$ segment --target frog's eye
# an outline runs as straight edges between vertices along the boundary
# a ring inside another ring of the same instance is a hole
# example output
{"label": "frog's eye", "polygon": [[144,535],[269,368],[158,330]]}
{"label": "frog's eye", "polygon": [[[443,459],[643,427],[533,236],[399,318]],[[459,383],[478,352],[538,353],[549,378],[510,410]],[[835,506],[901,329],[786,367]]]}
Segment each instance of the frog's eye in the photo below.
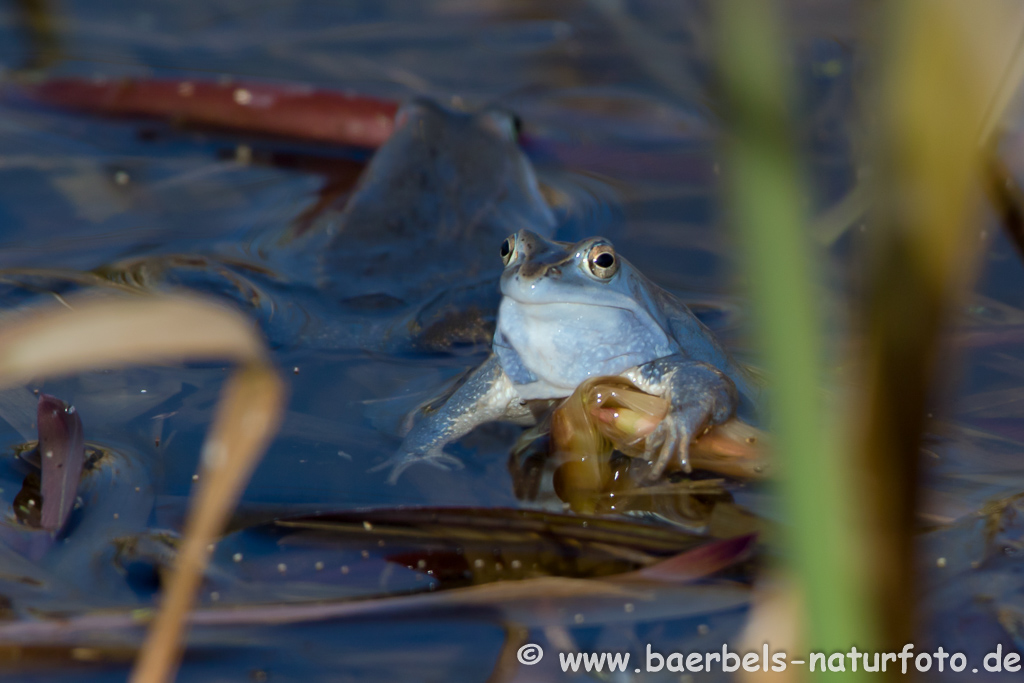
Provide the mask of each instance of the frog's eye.
{"label": "frog's eye", "polygon": [[588,255],[588,267],[593,275],[601,279],[609,279],[618,271],[618,260],[611,245],[604,243],[593,245]]}
{"label": "frog's eye", "polygon": [[500,250],[500,254],[504,264],[507,266],[510,262],[515,252],[516,240],[515,235],[511,235],[502,242]]}

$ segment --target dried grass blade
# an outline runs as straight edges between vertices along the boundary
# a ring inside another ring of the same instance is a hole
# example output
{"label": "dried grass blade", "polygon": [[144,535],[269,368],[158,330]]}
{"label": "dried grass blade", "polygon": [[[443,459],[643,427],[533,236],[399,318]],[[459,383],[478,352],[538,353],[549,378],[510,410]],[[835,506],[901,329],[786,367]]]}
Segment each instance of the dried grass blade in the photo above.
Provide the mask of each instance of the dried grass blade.
{"label": "dried grass blade", "polygon": [[37,377],[65,375],[88,369],[121,367],[143,363],[179,362],[183,360],[222,359],[246,361],[265,357],[265,349],[251,321],[233,309],[196,296],[176,294],[156,296],[88,296],[68,299],[71,308],[42,308],[8,318],[0,333],[0,388],[26,383]]}
{"label": "dried grass blade", "polygon": [[237,371],[228,381],[222,393],[214,423],[204,446],[198,489],[186,526],[174,573],[159,612],[131,676],[132,682],[149,682],[170,680],[181,654],[186,619],[195,601],[195,595],[208,559],[208,548],[222,531],[235,504],[253,470],[278,428],[283,413],[286,390],[278,374],[268,365],[252,363]]}
{"label": "dried grass blade", "polygon": [[979,241],[977,233],[982,145],[988,123],[1001,115],[1006,93],[1016,90],[1019,69],[1014,66],[1024,20],[1019,4],[996,0],[967,6],[954,0],[909,0],[888,5],[881,16],[888,59],[880,70],[873,158],[875,203],[869,247],[868,274],[857,326],[867,331],[855,375],[862,379],[849,408],[857,467],[853,479],[865,541],[861,556],[870,559],[868,604],[873,610],[879,648],[900,647],[916,633],[915,608],[916,585],[914,539],[919,530],[917,514],[921,468],[921,441],[926,425],[926,413],[946,390],[950,353],[942,337],[976,274]]}

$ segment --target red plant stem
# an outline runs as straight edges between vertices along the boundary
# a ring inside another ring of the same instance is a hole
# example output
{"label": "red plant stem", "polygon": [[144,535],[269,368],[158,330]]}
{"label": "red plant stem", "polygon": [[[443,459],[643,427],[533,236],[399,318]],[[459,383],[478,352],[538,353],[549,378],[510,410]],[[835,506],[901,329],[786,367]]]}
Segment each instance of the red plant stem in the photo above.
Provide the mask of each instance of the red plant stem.
{"label": "red plant stem", "polygon": [[35,101],[67,109],[105,115],[149,117],[169,120],[183,125],[231,128],[235,130],[321,142],[375,148],[391,135],[397,103],[390,101],[305,86],[235,82],[219,83],[196,80],[168,80],[126,79],[104,82],[93,82],[76,79],[54,79],[43,83],[22,85],[19,91]]}

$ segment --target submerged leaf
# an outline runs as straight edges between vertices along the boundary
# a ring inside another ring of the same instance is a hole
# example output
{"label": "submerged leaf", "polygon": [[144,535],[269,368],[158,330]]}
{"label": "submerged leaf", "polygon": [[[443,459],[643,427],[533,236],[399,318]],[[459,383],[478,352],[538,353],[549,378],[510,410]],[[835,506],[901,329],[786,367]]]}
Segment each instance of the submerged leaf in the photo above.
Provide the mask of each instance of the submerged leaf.
{"label": "submerged leaf", "polygon": [[[707,538],[677,528],[625,520],[505,508],[402,508],[334,513],[280,520],[245,530],[246,536],[273,537],[276,547],[300,547],[328,565],[345,562],[334,559],[362,552],[365,559],[379,559],[426,574],[441,588],[550,576],[589,578],[613,575],[652,565],[663,558],[707,543]],[[275,564],[280,561],[274,553],[268,560]],[[247,555],[247,566],[252,567],[255,560]],[[380,590],[375,580],[374,591]]]}
{"label": "submerged leaf", "polygon": [[757,537],[755,533],[744,536],[713,542],[662,561],[654,565],[615,577],[616,581],[632,581],[637,580],[671,582],[686,582],[709,576],[746,558],[753,549]]}
{"label": "submerged leaf", "polygon": [[42,509],[40,523],[42,528],[55,534],[63,528],[74,505],[85,459],[85,452],[82,422],[75,408],[52,396],[42,393],[39,398],[37,420],[39,435],[39,451],[42,471],[41,478]]}
{"label": "submerged leaf", "polygon": [[[190,626],[224,627],[298,623],[338,619],[427,615],[433,619],[446,612],[464,614],[467,607],[489,608],[495,620],[512,621],[529,627],[582,623],[594,624],[639,621],[668,617],[677,618],[735,608],[748,602],[749,588],[737,584],[688,586],[688,582],[708,576],[744,558],[753,541],[753,536],[709,543],[707,549],[699,548],[670,558],[639,572],[601,579],[582,579],[549,576],[517,581],[499,581],[487,584],[407,595],[354,600],[299,602],[195,610],[186,616]],[[118,630],[128,636],[153,616],[149,611],[96,613],[70,618],[43,619],[0,624],[0,644],[76,642],[99,633],[111,639]]]}

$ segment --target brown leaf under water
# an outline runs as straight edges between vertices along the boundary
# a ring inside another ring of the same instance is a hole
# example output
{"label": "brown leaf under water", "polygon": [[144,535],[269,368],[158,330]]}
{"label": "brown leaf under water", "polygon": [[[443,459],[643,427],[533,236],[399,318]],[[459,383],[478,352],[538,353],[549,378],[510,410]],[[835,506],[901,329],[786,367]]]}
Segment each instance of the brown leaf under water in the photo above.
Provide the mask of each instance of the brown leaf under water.
{"label": "brown leaf under water", "polygon": [[55,534],[63,528],[73,508],[85,460],[85,449],[82,422],[74,407],[53,396],[41,394],[39,398],[37,417],[39,436],[39,451],[41,466],[41,484],[42,506],[40,524],[43,529]]}
{"label": "brown leaf under water", "polygon": [[747,557],[752,551],[757,540],[756,534],[749,534],[744,536],[713,542],[642,569],[616,576],[616,581],[641,581],[682,582],[693,581],[715,573]]}
{"label": "brown leaf under water", "polygon": [[[666,599],[664,592],[687,591],[691,582],[708,577],[748,557],[755,537],[746,536],[714,542],[669,558],[644,569],[601,579],[583,579],[550,576],[514,581],[503,581],[446,590],[365,599],[199,609],[185,615],[188,625],[216,627],[290,624],[327,620],[421,614],[478,607],[495,608],[494,619],[532,626],[578,623],[562,601],[573,600],[573,610],[594,610],[589,623],[609,623],[671,614],[675,618],[739,606],[746,603],[748,588],[731,583],[691,587],[696,591],[683,601]],[[101,633],[109,640],[118,631],[130,631],[149,621],[151,612],[139,611],[109,612],[70,617],[0,623],[0,645],[76,643]],[[138,667],[134,673],[136,680],[157,680],[146,678]]]}
{"label": "brown leaf under water", "polygon": [[388,561],[428,575],[439,589],[546,576],[577,578],[601,578],[647,567],[667,557],[708,544],[707,537],[674,527],[606,517],[594,517],[512,508],[440,508],[428,507],[349,511],[277,520],[265,525],[245,528],[251,532],[272,534],[278,547],[365,550]]}

